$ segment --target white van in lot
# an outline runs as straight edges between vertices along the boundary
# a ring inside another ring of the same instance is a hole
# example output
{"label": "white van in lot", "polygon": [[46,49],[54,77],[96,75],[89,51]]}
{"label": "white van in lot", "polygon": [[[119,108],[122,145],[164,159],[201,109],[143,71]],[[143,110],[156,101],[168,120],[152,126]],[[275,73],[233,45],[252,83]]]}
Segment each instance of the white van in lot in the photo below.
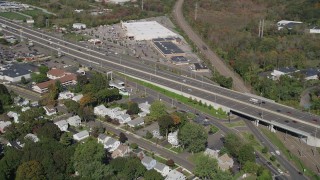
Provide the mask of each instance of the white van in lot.
{"label": "white van in lot", "polygon": [[249,101],[254,104],[259,104],[260,101],[259,100],[254,98],[250,98],[250,100]]}

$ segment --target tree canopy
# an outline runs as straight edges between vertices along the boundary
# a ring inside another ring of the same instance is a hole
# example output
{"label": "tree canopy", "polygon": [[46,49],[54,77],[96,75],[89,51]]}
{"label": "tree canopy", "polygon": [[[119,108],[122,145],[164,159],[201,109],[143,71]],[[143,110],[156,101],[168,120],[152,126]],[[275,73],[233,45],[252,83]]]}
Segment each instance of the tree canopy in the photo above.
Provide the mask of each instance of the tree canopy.
{"label": "tree canopy", "polygon": [[189,151],[190,152],[195,152],[193,153],[199,152],[204,150],[206,146],[208,136],[206,131],[203,126],[198,124],[192,123],[187,123],[179,130],[178,137],[178,138],[183,147]]}

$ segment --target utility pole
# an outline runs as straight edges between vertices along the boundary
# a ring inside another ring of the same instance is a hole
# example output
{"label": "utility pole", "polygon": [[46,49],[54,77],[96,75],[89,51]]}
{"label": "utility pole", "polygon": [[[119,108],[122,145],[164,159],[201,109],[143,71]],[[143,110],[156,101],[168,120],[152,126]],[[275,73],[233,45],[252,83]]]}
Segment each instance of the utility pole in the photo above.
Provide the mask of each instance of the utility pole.
{"label": "utility pole", "polygon": [[46,28],[50,27],[49,26],[49,19],[47,17],[45,22],[46,24]]}
{"label": "utility pole", "polygon": [[23,42],[23,38],[22,34],[23,30],[21,28],[20,31],[20,41]]}
{"label": "utility pole", "polygon": [[143,10],[144,6],[143,8],[144,4],[144,1],[142,0],[141,6],[142,12]]}
{"label": "utility pole", "polygon": [[260,39],[261,35],[261,20],[259,20],[259,25],[258,29],[259,27],[259,32],[258,36]]}
{"label": "utility pole", "polygon": [[263,38],[264,28],[264,18],[262,21],[262,27],[261,38]]}
{"label": "utility pole", "polygon": [[198,6],[198,2],[196,2],[195,7],[195,18],[194,16],[195,22],[197,20]]}

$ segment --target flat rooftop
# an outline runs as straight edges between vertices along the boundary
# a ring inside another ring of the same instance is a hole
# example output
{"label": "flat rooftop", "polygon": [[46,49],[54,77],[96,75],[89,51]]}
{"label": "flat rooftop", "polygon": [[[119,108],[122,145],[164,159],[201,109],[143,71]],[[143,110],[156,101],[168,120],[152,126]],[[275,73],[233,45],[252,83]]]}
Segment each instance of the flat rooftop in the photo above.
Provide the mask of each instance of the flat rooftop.
{"label": "flat rooftop", "polygon": [[158,49],[165,55],[176,54],[180,53],[184,53],[185,52],[178,47],[178,46],[171,42],[163,41],[165,42],[153,42]]}
{"label": "flat rooftop", "polygon": [[127,23],[129,22],[124,22],[121,24],[122,28],[126,30],[126,36],[128,37],[132,37],[136,40],[150,40],[154,39],[161,38],[178,37],[179,36],[175,33],[171,31],[157,22],[155,21],[146,21],[144,22],[133,22]]}
{"label": "flat rooftop", "polygon": [[189,63],[188,59],[186,57],[182,56],[174,56],[172,57],[171,58],[172,62],[175,64],[185,64]]}

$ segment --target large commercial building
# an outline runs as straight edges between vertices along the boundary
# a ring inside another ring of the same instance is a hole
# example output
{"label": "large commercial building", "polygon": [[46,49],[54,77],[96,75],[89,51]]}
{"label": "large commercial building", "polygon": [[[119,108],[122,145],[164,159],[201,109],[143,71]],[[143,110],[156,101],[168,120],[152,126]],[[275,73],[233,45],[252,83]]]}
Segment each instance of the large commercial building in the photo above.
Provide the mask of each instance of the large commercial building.
{"label": "large commercial building", "polygon": [[150,40],[158,38],[178,37],[178,35],[155,21],[146,21],[144,22],[121,22],[121,26],[122,28],[125,32],[125,36],[130,39],[135,40],[141,41],[142,40]]}
{"label": "large commercial building", "polygon": [[[177,56],[182,57],[186,55],[184,51],[179,48],[174,42],[175,42],[175,40],[174,38],[166,39],[157,38],[152,40],[154,47],[158,50],[161,55],[165,57],[170,58]],[[175,59],[178,60],[180,59]]]}
{"label": "large commercial building", "polygon": [[22,76],[23,77],[26,79],[32,78],[31,77],[31,73],[35,71],[36,71],[37,68],[34,66],[27,64],[10,64],[8,65],[7,65],[0,67],[0,80],[5,80],[11,82],[17,82],[21,81]]}

